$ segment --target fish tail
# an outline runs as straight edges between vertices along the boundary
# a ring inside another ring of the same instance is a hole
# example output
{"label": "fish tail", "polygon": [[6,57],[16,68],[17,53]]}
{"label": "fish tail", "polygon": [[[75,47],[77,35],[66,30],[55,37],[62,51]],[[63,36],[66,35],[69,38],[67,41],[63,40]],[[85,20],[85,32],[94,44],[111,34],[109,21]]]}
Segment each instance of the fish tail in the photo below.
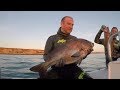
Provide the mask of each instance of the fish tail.
{"label": "fish tail", "polygon": [[46,64],[44,63],[40,63],[42,64],[39,64],[30,68],[31,71],[36,72],[45,73],[47,70]]}

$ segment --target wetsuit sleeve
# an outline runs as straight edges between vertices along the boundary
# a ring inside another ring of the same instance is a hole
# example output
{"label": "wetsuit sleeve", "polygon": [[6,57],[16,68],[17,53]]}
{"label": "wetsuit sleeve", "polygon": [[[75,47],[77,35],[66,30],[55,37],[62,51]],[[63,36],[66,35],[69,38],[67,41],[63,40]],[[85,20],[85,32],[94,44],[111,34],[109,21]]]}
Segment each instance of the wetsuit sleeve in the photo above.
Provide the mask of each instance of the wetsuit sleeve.
{"label": "wetsuit sleeve", "polygon": [[114,45],[115,49],[120,51],[120,42],[118,40]]}
{"label": "wetsuit sleeve", "polygon": [[103,46],[104,42],[104,39],[100,39],[100,37],[103,31],[101,30],[100,29],[96,36],[94,40],[95,43],[102,44]]}
{"label": "wetsuit sleeve", "polygon": [[52,51],[53,47],[53,37],[51,35],[47,40],[45,46],[43,58],[45,62],[47,59],[47,57],[48,53]]}

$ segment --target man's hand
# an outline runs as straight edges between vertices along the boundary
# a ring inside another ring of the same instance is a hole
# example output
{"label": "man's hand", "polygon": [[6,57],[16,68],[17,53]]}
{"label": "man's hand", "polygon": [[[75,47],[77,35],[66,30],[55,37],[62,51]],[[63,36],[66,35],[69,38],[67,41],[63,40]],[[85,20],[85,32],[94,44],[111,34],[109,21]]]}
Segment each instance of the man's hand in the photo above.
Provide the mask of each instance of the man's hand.
{"label": "man's hand", "polygon": [[103,25],[102,24],[101,30],[105,33],[109,32],[109,27],[107,27]]}
{"label": "man's hand", "polygon": [[63,67],[65,64],[63,59],[60,59],[59,62],[58,62],[54,65],[57,67]]}
{"label": "man's hand", "polygon": [[102,25],[100,30],[105,31],[103,30],[107,27],[104,25]]}

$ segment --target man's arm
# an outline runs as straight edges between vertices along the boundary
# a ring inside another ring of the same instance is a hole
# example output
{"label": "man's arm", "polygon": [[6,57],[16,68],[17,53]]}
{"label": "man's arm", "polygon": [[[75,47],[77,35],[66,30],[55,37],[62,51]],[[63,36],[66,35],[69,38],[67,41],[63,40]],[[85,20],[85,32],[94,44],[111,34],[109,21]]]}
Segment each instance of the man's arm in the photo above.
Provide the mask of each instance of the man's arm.
{"label": "man's arm", "polygon": [[47,40],[45,46],[44,53],[43,57],[45,62],[47,60],[47,56],[50,51],[51,53],[51,51],[53,48],[53,37],[51,35]]}
{"label": "man's arm", "polygon": [[101,29],[99,31],[96,36],[94,40],[95,43],[102,44],[104,43],[104,40],[102,39],[100,39],[102,33],[104,28],[106,27],[102,25]]}

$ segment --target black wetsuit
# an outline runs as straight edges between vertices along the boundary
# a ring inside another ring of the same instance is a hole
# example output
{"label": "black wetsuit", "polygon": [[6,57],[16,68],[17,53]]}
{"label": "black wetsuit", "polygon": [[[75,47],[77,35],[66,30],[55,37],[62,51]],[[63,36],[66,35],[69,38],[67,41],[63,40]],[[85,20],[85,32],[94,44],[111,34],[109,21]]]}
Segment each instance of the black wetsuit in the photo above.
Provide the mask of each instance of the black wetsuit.
{"label": "black wetsuit", "polygon": [[[79,75],[84,71],[79,67],[78,67],[76,63],[72,63],[74,64],[65,65],[62,67],[58,67],[54,66],[50,67],[53,68],[49,71],[48,72],[46,76],[45,76],[41,74],[40,73],[40,78],[43,79],[78,79]],[[50,36],[47,40],[45,47],[44,54],[43,56],[45,61],[46,61],[46,57],[48,53],[50,53],[53,49],[57,48],[61,45],[65,44],[67,42],[72,39],[76,39],[76,37],[69,34],[63,34],[65,33],[61,32],[61,29],[60,27],[57,33],[57,34]],[[82,77],[85,77],[82,79],[91,79],[91,77],[90,77],[86,74]]]}

